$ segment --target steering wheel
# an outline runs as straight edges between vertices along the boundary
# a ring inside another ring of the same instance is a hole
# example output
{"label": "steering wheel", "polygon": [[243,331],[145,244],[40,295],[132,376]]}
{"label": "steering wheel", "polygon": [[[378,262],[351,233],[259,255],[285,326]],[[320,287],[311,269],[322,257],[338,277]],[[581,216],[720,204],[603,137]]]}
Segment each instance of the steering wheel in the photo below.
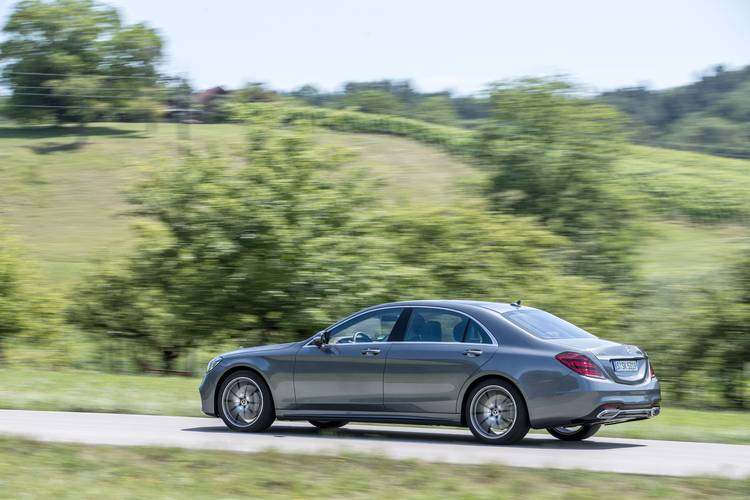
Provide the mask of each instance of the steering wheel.
{"label": "steering wheel", "polygon": [[[353,343],[362,342],[372,342],[372,340],[366,333],[361,331],[356,331],[352,337],[352,341]],[[358,337],[360,337],[364,340],[358,340]]]}

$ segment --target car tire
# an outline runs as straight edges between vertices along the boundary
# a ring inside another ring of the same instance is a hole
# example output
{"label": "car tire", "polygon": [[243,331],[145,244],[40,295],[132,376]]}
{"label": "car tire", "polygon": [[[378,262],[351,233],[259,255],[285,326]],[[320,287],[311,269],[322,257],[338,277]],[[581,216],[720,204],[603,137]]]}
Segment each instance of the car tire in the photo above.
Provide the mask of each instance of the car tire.
{"label": "car tire", "polygon": [[264,380],[255,372],[248,370],[242,370],[233,373],[223,381],[217,394],[217,405],[219,417],[223,420],[226,426],[232,430],[242,432],[260,432],[269,428],[275,420],[275,409],[270,391]]}
{"label": "car tire", "polygon": [[527,407],[521,394],[513,384],[501,379],[489,379],[480,383],[472,389],[467,398],[464,410],[465,421],[475,437],[483,443],[501,445],[508,445],[520,441],[528,432],[530,428]]}
{"label": "car tire", "polygon": [[350,422],[346,421],[324,420],[310,420],[308,422],[319,429],[333,429],[340,428],[348,424]]}
{"label": "car tire", "polygon": [[593,424],[589,425],[585,425],[566,427],[547,428],[547,431],[556,438],[565,441],[578,441],[586,439],[592,436],[601,428],[601,424]]}

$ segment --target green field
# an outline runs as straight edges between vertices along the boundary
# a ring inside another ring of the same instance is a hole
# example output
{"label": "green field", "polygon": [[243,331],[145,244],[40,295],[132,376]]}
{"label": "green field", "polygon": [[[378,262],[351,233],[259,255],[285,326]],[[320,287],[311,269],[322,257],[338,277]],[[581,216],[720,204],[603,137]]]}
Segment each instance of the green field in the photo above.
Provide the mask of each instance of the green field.
{"label": "green field", "polygon": [[390,460],[385,458],[356,456],[330,457],[311,457],[268,453],[250,454],[158,448],[128,448],[40,443],[17,439],[0,438],[0,489],[7,498],[223,498],[488,498],[569,498],[594,499],[613,496],[620,498],[747,498],[750,493],[750,480],[732,480],[721,478],[682,478],[571,471],[523,469],[495,465],[467,466]]}
{"label": "green field", "polygon": [[[168,415],[201,416],[197,389],[199,382],[197,378],[107,374],[98,372],[73,370],[49,371],[21,367],[13,369],[0,369],[0,408],[39,410],[60,410]],[[606,427],[597,435],[615,437],[735,443],[750,444],[750,413],[719,411],[699,411],[665,407],[662,414],[656,419]]]}

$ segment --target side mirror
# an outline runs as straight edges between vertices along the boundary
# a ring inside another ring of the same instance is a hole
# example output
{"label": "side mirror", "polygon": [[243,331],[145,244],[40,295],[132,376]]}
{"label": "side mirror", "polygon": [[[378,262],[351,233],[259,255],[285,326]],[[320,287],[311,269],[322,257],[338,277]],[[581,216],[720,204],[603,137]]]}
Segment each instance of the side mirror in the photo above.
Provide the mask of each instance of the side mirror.
{"label": "side mirror", "polygon": [[329,332],[325,331],[324,331],[314,337],[312,341],[312,343],[318,347],[322,347],[322,346],[327,344],[329,340]]}

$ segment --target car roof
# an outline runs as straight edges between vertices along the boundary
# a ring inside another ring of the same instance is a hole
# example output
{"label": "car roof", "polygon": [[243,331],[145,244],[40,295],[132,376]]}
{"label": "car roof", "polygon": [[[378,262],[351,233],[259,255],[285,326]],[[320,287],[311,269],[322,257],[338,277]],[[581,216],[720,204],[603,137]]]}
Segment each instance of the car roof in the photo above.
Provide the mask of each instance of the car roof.
{"label": "car roof", "polygon": [[415,307],[424,306],[443,307],[455,309],[461,311],[469,311],[474,308],[479,308],[488,309],[500,313],[518,309],[518,306],[507,303],[485,301],[467,300],[455,300],[434,299],[430,300],[417,300],[394,302],[382,304],[368,308],[367,309],[375,309],[385,307],[401,306],[406,307]]}

